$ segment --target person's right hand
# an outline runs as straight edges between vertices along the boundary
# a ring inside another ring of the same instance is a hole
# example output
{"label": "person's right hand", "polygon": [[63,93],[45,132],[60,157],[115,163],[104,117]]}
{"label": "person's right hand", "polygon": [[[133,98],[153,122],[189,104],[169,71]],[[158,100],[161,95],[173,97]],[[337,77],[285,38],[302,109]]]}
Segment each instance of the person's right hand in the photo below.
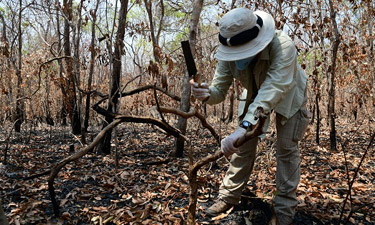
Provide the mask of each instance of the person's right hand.
{"label": "person's right hand", "polygon": [[191,90],[192,95],[197,99],[203,101],[209,98],[210,97],[210,93],[209,86],[207,83],[202,83],[199,87],[198,83],[194,82],[194,80],[190,80]]}

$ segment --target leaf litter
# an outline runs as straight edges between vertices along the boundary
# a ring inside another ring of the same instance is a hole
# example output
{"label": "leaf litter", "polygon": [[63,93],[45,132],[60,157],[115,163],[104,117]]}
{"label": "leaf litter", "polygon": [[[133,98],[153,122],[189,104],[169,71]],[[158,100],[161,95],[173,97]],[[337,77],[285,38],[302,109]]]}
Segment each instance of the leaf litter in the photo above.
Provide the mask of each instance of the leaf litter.
{"label": "leaf litter", "polygon": [[[58,161],[69,155],[69,146],[78,142],[70,136],[68,128],[53,128],[52,131],[36,130],[28,141],[19,136],[12,139],[9,164],[0,166],[1,192],[3,207],[11,223],[16,224],[181,224],[186,221],[189,194],[188,171],[188,158],[173,158],[169,157],[173,149],[173,139],[148,126],[125,124],[119,127],[119,143],[118,150],[119,168],[115,167],[115,156],[97,156],[92,152],[64,168],[56,179],[55,186],[62,214],[55,218],[49,196],[46,177],[23,181],[24,177],[43,171]],[[334,152],[329,150],[329,133],[325,130],[321,136],[321,146],[316,145],[313,135],[308,135],[301,143],[301,180],[298,191],[299,204],[294,224],[337,224],[343,202],[348,189],[348,181],[343,152],[339,151]],[[256,162],[254,169],[242,198],[241,204],[230,211],[215,218],[211,218],[205,215],[205,209],[214,202],[222,179],[227,168],[227,162],[223,159],[203,168],[199,173],[199,195],[197,209],[197,224],[267,224],[272,218],[272,199],[276,193],[275,176],[276,165],[273,147],[275,134],[270,133],[265,141],[260,143]],[[348,224],[375,224],[375,215],[374,211],[375,193],[374,182],[375,178],[373,154],[369,154],[361,168],[357,179],[354,183],[351,200],[344,211],[346,217],[351,209],[355,210]],[[347,131],[343,137],[351,141],[345,146],[349,173],[352,177],[368,141],[369,134],[358,135]],[[217,148],[215,140],[199,127],[190,137],[192,141],[195,159],[214,152]],[[152,165],[153,161],[162,163]]]}

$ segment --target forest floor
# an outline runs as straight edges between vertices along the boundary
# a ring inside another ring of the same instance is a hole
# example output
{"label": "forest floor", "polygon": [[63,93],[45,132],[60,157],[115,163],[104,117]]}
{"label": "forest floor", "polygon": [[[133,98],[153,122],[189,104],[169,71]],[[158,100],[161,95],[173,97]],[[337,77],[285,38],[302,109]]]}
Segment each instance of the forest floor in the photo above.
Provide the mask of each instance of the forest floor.
{"label": "forest floor", "polygon": [[[69,150],[69,145],[74,144],[80,149],[79,139],[69,133],[69,127],[53,127],[39,126],[11,136],[9,147],[8,165],[0,164],[0,191],[3,207],[11,224],[183,224],[187,217],[189,186],[187,174],[189,162],[187,158],[173,158],[169,157],[173,147],[173,137],[168,137],[149,125],[123,124],[117,129],[119,134],[117,151],[118,165],[117,167],[115,149],[110,156],[100,156],[90,153],[63,168],[54,182],[62,216],[55,218],[48,191],[47,176],[25,181],[23,178],[44,171],[60,160],[72,154]],[[319,147],[315,141],[315,133],[310,130],[300,146],[301,154],[301,180],[298,191],[299,204],[294,224],[337,224],[348,188],[347,164],[351,180],[370,139],[370,134],[364,131],[348,129],[345,123],[341,122],[338,126],[338,134],[344,144],[339,143],[337,151],[329,151],[329,135],[327,130],[322,130]],[[197,210],[197,224],[267,224],[271,214],[271,203],[276,190],[274,177],[276,168],[274,144],[275,135],[271,132],[259,145],[255,167],[242,198],[242,204],[235,207],[228,213],[212,218],[205,215],[205,209],[214,201],[228,164],[224,158],[215,163],[204,167],[199,171],[199,196]],[[375,224],[375,162],[374,145],[369,151],[354,182],[351,198],[347,202],[343,219],[345,221],[350,211],[353,210],[346,224]],[[194,130],[188,135],[192,142],[195,160],[217,150],[217,143],[198,123]],[[6,132],[4,130],[0,136],[1,156],[6,146]],[[220,124],[228,128],[223,132],[223,136],[235,128],[235,123]]]}

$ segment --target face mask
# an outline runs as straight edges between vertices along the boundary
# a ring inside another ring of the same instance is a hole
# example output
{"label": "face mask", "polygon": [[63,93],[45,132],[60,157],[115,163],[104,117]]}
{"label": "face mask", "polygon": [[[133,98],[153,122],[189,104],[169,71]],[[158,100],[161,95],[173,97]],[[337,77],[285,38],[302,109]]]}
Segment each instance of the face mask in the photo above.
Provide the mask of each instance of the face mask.
{"label": "face mask", "polygon": [[238,70],[241,70],[239,71],[245,70],[255,57],[256,56],[251,56],[251,57],[244,59],[235,61],[236,66]]}

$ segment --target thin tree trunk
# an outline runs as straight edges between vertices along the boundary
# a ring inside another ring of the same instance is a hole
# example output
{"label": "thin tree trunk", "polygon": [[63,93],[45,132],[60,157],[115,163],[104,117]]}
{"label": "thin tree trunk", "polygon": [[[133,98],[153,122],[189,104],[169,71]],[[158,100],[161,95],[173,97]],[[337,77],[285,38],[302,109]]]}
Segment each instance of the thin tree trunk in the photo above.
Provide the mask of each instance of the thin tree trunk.
{"label": "thin tree trunk", "polygon": [[[59,82],[60,90],[61,88],[62,97],[61,113],[60,115],[61,119],[61,123],[64,127],[67,123],[66,119],[67,113],[66,108],[67,108],[66,104],[67,100],[67,95],[65,87],[63,80],[64,80],[63,71],[63,64],[61,59],[58,60],[59,70],[59,76],[61,80],[61,82]],[[60,15],[57,13],[56,14],[57,34],[58,42],[57,47],[58,45],[58,53],[57,57],[61,56],[60,51],[61,47],[62,49],[61,39],[60,22]],[[60,6],[59,0],[56,0],[56,6],[57,12]]]}
{"label": "thin tree trunk", "polygon": [[[1,50],[0,54],[1,54],[6,57],[7,68],[11,68],[10,59],[9,44],[6,33],[6,25],[4,17],[2,13],[0,11],[0,18],[2,23],[1,42],[1,47],[0,45]],[[13,91],[12,84],[11,73],[7,73],[7,80],[8,92],[6,95],[8,96],[9,100],[4,100],[6,101],[5,104],[12,105],[13,105]],[[8,117],[12,112],[10,109],[9,111],[3,112],[3,115],[4,119]]]}
{"label": "thin tree trunk", "polygon": [[[367,2],[367,23],[368,27],[369,41],[368,40],[369,45],[368,58],[370,66],[369,70],[371,77],[372,100],[372,115],[375,115],[375,85],[374,87],[375,80],[375,76],[374,72],[375,68],[374,61],[374,51],[373,32],[373,21],[372,16],[374,15],[375,11],[373,10],[371,2],[374,2],[369,0]],[[369,115],[369,119],[373,119],[373,116]],[[371,131],[371,123],[369,123],[370,129],[370,133]]]}
{"label": "thin tree trunk", "polygon": [[17,84],[16,104],[15,117],[15,129],[16,133],[21,131],[21,126],[23,122],[24,118],[24,104],[22,86],[21,88],[22,84],[23,81],[21,72],[22,68],[22,16],[22,1],[20,1],[19,4],[19,13],[18,34],[18,45],[19,43],[18,50],[18,66],[16,66]]}
{"label": "thin tree trunk", "polygon": [[332,39],[333,43],[332,52],[332,59],[330,69],[329,71],[331,75],[330,77],[329,96],[329,100],[328,107],[330,123],[330,142],[331,150],[336,150],[336,137],[335,120],[336,116],[335,109],[335,87],[336,85],[335,80],[336,62],[338,47],[340,43],[340,36],[336,20],[336,13],[333,5],[332,0],[329,0],[330,14],[332,24],[332,28],[334,32],[334,39]]}
{"label": "thin tree trunk", "polygon": [[316,142],[318,146],[320,143],[320,112],[319,103],[320,97],[320,93],[317,93],[316,96],[316,117],[317,121],[316,126]]}
{"label": "thin tree trunk", "polygon": [[94,71],[95,59],[96,55],[95,44],[96,34],[95,36],[96,28],[96,14],[98,9],[99,3],[97,0],[95,8],[91,15],[92,17],[92,27],[91,42],[90,47],[91,57],[90,62],[88,79],[87,90],[86,103],[85,112],[84,129],[86,133],[88,129],[88,128],[90,112],[90,100],[91,102],[90,94],[92,82],[92,79]]}
{"label": "thin tree trunk", "polygon": [[[156,31],[155,24],[155,17],[152,13],[152,0],[144,0],[144,2],[148,16],[150,29],[152,43],[153,45],[153,53],[154,59],[157,65],[161,66],[162,61],[162,57],[161,50],[159,44],[160,36],[161,34],[164,17],[165,12],[163,0],[160,1],[160,4],[161,14],[158,28]],[[161,84],[162,87],[166,89],[168,88],[168,82],[167,75],[164,73],[160,73],[162,74],[158,74],[158,80]]]}
{"label": "thin tree trunk", "polygon": [[320,86],[319,75],[317,67],[317,57],[316,52],[315,50],[314,58],[315,70],[314,68],[313,76],[315,95],[315,105],[314,110],[316,113],[316,121],[317,119],[316,126],[316,142],[319,146],[320,142],[320,109],[319,105],[320,97]]}
{"label": "thin tree trunk", "polygon": [[76,117],[77,121],[74,122],[76,122],[77,130],[78,132],[78,126],[80,130],[78,134],[82,134],[82,142],[86,144],[84,129],[82,122],[82,111],[83,113],[82,106],[82,95],[80,89],[80,59],[79,50],[81,35],[80,37],[81,32],[82,16],[82,8],[83,0],[81,0],[81,1],[78,6],[78,21],[76,25],[73,33],[74,47],[74,59],[73,57],[74,65],[74,74],[75,72],[74,80],[76,95],[78,98],[76,102],[76,111],[77,115]]}
{"label": "thin tree trunk", "polygon": [[[128,0],[121,0],[120,14],[118,28],[115,42],[114,47],[113,69],[112,76],[112,82],[110,88],[110,93],[108,101],[108,105],[107,110],[113,113],[117,111],[117,108],[119,96],[120,81],[121,71],[121,58],[124,53],[123,51],[124,44],[123,42],[125,34],[126,23],[126,19],[128,8]],[[98,145],[96,149],[98,154],[110,154],[110,149],[111,135],[112,131],[106,133],[105,137],[102,140]],[[105,117],[105,124],[103,124],[103,128],[105,127],[113,121],[113,117]]]}
{"label": "thin tree trunk", "polygon": [[160,62],[160,58],[156,51],[155,52],[155,47],[158,47],[159,45],[158,40],[155,35],[155,31],[153,18],[152,11],[152,0],[144,0],[145,6],[147,13],[148,14],[151,37],[151,38],[153,45],[154,53],[153,51],[155,61],[158,62]]}
{"label": "thin tree trunk", "polygon": [[[197,32],[198,28],[198,24],[200,16],[203,6],[203,0],[195,0],[193,4],[193,9],[192,16],[190,24],[190,28],[189,41],[193,56],[195,56],[195,48]],[[189,76],[187,72],[186,72],[184,77],[182,90],[181,97],[182,97],[181,102],[180,109],[185,112],[188,112],[190,107],[190,100],[191,90],[189,82]],[[175,150],[174,155],[177,157],[183,157],[184,147],[184,140],[180,138],[181,139],[175,138]],[[184,134],[186,133],[187,124],[187,120],[179,116],[176,127]]]}
{"label": "thin tree trunk", "polygon": [[[67,108],[68,114],[71,120],[72,132],[74,134],[81,134],[81,125],[79,119],[79,115],[77,107],[76,90],[75,79],[74,77],[75,75],[73,71],[73,62],[72,58],[66,58],[66,71],[68,79],[67,90]],[[71,56],[70,35],[70,20],[71,22],[73,17],[72,8],[72,0],[63,0],[63,11],[65,15],[64,34],[64,56]]]}

